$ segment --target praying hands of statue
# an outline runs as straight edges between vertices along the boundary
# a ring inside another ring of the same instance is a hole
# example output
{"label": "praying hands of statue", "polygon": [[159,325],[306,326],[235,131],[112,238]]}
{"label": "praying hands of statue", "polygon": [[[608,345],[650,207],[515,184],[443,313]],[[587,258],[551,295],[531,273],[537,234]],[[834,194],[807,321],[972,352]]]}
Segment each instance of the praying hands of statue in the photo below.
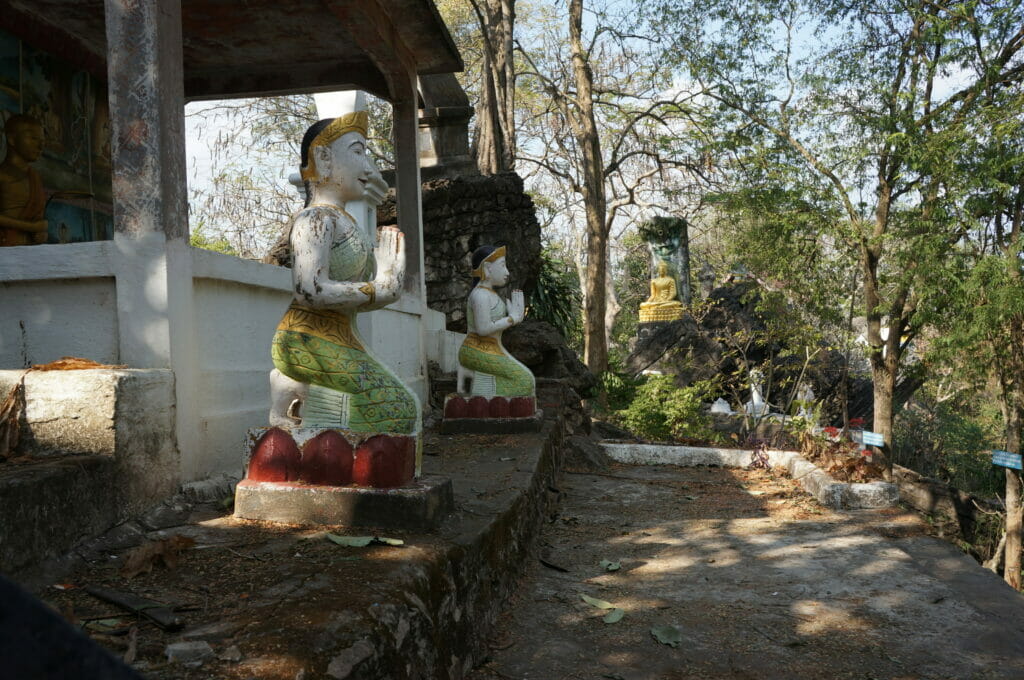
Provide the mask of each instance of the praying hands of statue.
{"label": "praying hands of statue", "polygon": [[525,301],[523,292],[520,290],[512,290],[510,298],[508,302],[508,312],[513,321],[513,325],[518,324],[525,318]]}
{"label": "praying hands of statue", "polygon": [[368,302],[362,309],[383,307],[397,300],[401,295],[405,274],[406,264],[404,234],[397,227],[382,227],[378,232],[378,244],[375,250],[375,255],[377,266],[377,275],[372,283],[376,299]]}

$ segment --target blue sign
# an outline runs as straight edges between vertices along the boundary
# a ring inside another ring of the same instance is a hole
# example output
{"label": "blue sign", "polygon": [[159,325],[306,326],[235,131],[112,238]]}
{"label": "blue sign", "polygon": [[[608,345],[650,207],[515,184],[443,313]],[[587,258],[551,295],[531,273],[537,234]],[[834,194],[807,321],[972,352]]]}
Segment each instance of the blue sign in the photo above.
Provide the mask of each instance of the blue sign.
{"label": "blue sign", "polygon": [[992,450],[992,464],[994,465],[1021,470],[1024,469],[1022,465],[1022,456],[1019,454],[1013,454],[1009,452],[1000,450]]}
{"label": "blue sign", "polygon": [[884,439],[882,434],[869,431],[863,431],[863,444],[867,446],[884,446]]}

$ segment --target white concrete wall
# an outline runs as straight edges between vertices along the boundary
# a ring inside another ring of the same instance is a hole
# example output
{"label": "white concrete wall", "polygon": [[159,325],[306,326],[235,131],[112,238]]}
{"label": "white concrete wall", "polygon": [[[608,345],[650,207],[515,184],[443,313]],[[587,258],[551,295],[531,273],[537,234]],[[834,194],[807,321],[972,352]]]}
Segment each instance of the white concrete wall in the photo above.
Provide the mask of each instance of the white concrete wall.
{"label": "white concrete wall", "polygon": [[0,369],[17,369],[70,356],[90,358],[102,363],[118,363],[119,356],[116,295],[114,272],[111,262],[111,242],[84,243],[0,248]]}
{"label": "white concrete wall", "polygon": [[237,473],[238,452],[248,428],[266,425],[270,402],[268,374],[271,369],[270,344],[275,329],[291,299],[291,279],[289,270],[207,251],[194,250],[193,255],[193,298],[198,367],[196,408],[199,430],[199,449],[190,464],[183,466],[188,480],[200,479],[218,472]]}
{"label": "white concrete wall", "polygon": [[[181,482],[201,479],[220,472],[236,473],[237,454],[248,428],[266,424],[269,403],[270,339],[291,298],[291,270],[201,250],[137,239],[120,241],[0,249],[0,369],[17,369],[71,355],[134,368],[171,368],[176,378],[176,428]],[[430,359],[453,372],[462,335],[444,331],[444,315],[425,308],[418,299],[408,294],[387,309],[360,315],[359,327],[371,349],[427,404],[426,360]],[[161,306],[168,287],[177,286],[176,303],[170,311]]]}

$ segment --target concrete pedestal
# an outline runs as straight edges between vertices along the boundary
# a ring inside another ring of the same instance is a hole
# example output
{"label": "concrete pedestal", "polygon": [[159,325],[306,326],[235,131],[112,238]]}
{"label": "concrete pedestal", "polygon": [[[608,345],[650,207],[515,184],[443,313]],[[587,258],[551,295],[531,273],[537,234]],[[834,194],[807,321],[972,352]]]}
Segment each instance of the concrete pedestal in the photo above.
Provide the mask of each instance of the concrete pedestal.
{"label": "concrete pedestal", "polygon": [[543,411],[538,409],[533,416],[517,418],[444,418],[441,422],[439,431],[443,434],[515,434],[540,431],[543,423]]}
{"label": "concrete pedestal", "polygon": [[647,321],[638,323],[637,332],[637,337],[639,341],[645,341],[657,334],[664,329],[670,327],[675,321]]}
{"label": "concrete pedestal", "polygon": [[450,479],[433,475],[425,475],[405,486],[385,489],[345,486],[325,486],[286,482],[263,482],[244,480],[237,485],[234,516],[238,518],[304,525],[330,525],[359,526],[418,531],[436,528],[453,508],[453,493]]}

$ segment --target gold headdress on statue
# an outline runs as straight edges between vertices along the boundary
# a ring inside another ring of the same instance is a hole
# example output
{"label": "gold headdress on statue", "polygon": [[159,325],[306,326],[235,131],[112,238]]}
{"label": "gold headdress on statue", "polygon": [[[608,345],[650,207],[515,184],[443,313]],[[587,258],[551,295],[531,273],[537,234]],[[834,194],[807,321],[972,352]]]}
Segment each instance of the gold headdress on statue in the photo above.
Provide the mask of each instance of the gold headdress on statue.
{"label": "gold headdress on statue", "polygon": [[368,114],[365,110],[345,114],[336,118],[322,130],[318,134],[310,144],[307,153],[307,164],[300,169],[302,181],[309,181],[319,176],[312,151],[316,146],[328,146],[346,133],[354,131],[360,132],[365,138],[367,133],[368,123]]}
{"label": "gold headdress on statue", "polygon": [[484,263],[490,262],[494,262],[501,258],[506,256],[506,246],[502,246],[497,248],[490,254],[482,260],[478,266],[471,271],[471,276],[481,280],[484,278],[483,273],[483,269]]}

